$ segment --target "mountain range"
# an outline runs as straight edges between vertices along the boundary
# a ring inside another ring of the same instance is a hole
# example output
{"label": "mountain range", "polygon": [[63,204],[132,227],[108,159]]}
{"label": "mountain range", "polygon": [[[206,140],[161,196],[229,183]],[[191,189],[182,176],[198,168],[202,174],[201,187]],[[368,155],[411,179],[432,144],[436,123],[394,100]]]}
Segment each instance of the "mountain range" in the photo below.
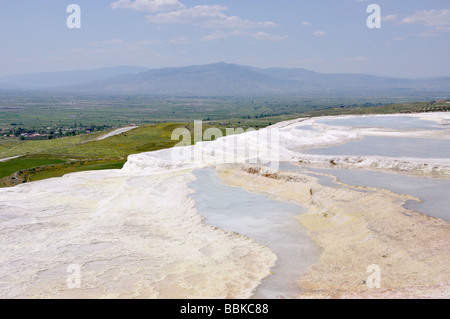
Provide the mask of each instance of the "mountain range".
{"label": "mountain range", "polygon": [[369,93],[374,94],[404,95],[413,94],[444,94],[448,96],[450,92],[450,77],[415,79],[410,79],[383,77],[361,74],[325,74],[303,69],[291,69],[275,68],[263,69],[247,66],[223,63],[183,67],[152,69],[130,66],[125,66],[84,71],[71,71],[47,73],[24,74],[0,78],[0,89],[15,89],[53,90],[78,93],[133,94],[186,95],[208,96],[219,95],[280,94],[365,94]]}
{"label": "mountain range", "polygon": [[118,67],[103,68],[91,70],[80,70],[56,72],[33,73],[13,75],[1,78],[0,79],[0,88],[5,89],[44,89],[65,87],[84,84],[95,81],[100,81],[110,79],[123,74],[133,74],[149,70],[147,68],[132,66],[120,66]]}

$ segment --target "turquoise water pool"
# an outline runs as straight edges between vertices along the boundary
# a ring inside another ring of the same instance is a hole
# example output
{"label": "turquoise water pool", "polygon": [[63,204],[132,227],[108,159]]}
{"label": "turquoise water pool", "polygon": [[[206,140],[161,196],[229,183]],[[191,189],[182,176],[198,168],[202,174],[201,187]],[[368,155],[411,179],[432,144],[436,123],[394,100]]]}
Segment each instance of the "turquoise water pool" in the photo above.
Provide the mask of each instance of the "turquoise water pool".
{"label": "turquoise water pool", "polygon": [[371,136],[366,136],[363,140],[353,141],[348,143],[325,148],[307,150],[306,153],[312,154],[325,155],[360,156],[373,156],[413,158],[450,158],[450,139],[414,138],[393,137]]}
{"label": "turquoise water pool", "polygon": [[436,130],[445,129],[446,127],[438,124],[437,122],[422,120],[416,117],[400,116],[379,116],[369,117],[363,116],[365,117],[340,118],[326,119],[320,119],[316,121],[318,123],[333,126],[351,127],[360,128],[382,128],[400,130]]}
{"label": "turquoise water pool", "polygon": [[444,179],[409,176],[397,174],[355,169],[329,169],[307,168],[312,171],[329,174],[337,177],[339,181],[346,184],[356,186],[362,186],[386,189],[399,194],[411,195],[422,200],[422,202],[412,201],[408,202],[405,207],[429,216],[436,217],[450,222],[450,180]]}
{"label": "turquoise water pool", "polygon": [[201,169],[193,172],[197,180],[189,184],[190,188],[196,192],[190,196],[195,200],[198,209],[204,218],[204,223],[247,236],[268,247],[278,256],[278,262],[272,270],[273,274],[263,280],[255,292],[253,298],[295,298],[301,290],[296,282],[311,264],[317,262],[320,254],[320,248],[312,241],[296,218],[307,209],[294,203],[283,202],[275,200],[258,193],[254,193],[238,188],[223,185],[213,169]]}

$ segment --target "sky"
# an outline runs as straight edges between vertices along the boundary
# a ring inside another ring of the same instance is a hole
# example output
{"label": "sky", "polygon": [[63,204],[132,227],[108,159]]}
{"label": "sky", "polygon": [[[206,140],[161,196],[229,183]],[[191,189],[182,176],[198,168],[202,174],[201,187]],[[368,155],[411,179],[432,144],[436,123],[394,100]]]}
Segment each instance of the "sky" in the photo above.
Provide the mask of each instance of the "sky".
{"label": "sky", "polygon": [[[0,5],[0,76],[22,73],[57,71],[132,65],[153,68],[186,66],[221,62],[232,63],[264,68],[274,67],[303,68],[323,73],[361,73],[386,76],[412,78],[450,76],[450,0],[280,0],[276,1],[256,0],[55,0],[1,0]],[[366,21],[373,12],[367,12],[367,6],[377,4],[381,10],[381,28],[369,28]],[[66,21],[73,12],[67,12],[67,7],[74,3],[80,7],[80,28],[69,28]]]}

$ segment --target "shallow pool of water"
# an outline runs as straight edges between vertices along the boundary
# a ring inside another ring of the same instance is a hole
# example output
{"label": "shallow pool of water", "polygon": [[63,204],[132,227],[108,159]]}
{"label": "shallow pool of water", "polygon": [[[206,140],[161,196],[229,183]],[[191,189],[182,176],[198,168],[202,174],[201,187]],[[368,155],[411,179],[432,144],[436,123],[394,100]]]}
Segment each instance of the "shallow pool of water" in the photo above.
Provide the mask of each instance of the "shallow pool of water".
{"label": "shallow pool of water", "polygon": [[450,180],[444,179],[419,177],[388,173],[354,169],[327,169],[307,168],[312,171],[324,173],[335,176],[343,183],[355,186],[362,186],[387,189],[399,194],[411,195],[422,200],[422,202],[410,201],[404,207],[419,212],[426,215],[443,219],[450,222]]}
{"label": "shallow pool of water", "polygon": [[313,131],[317,131],[318,129],[313,127],[312,125],[301,125],[303,126],[298,126],[294,129],[300,130]]}
{"label": "shallow pool of water", "polygon": [[414,158],[450,158],[450,139],[412,138],[390,137],[367,136],[363,140],[353,141],[345,144],[324,148],[307,150],[306,153],[324,155],[362,156],[376,156]]}
{"label": "shallow pool of water", "polygon": [[312,241],[296,218],[300,214],[305,212],[306,208],[293,203],[284,202],[275,200],[258,193],[254,193],[238,188],[223,185],[213,169],[202,169],[193,172],[197,179],[188,186],[196,192],[192,196],[200,213],[204,216],[204,223],[247,236],[268,247],[277,255],[278,261],[272,269],[273,274],[264,279],[255,292],[252,298],[295,298],[302,290],[297,284],[298,280],[310,265],[317,262],[320,255],[320,248]]}
{"label": "shallow pool of water", "polygon": [[372,116],[368,117],[337,118],[317,120],[316,122],[322,124],[333,126],[351,127],[360,128],[383,128],[399,130],[438,130],[447,128],[441,125],[436,122],[423,120],[415,117],[401,116]]}

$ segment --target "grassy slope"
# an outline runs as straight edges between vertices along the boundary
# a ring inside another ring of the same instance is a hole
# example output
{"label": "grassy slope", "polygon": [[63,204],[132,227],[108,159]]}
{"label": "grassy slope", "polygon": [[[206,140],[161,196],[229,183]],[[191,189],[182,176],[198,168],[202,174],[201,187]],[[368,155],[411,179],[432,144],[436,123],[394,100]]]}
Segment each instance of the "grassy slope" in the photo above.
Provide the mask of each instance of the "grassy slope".
{"label": "grassy slope", "polygon": [[78,163],[66,163],[63,165],[58,165],[47,167],[43,167],[41,171],[41,169],[37,169],[27,176],[29,181],[35,181],[42,180],[55,177],[60,177],[66,174],[71,173],[83,171],[98,170],[121,169],[126,161],[119,161],[103,162],[99,161],[99,162],[86,163],[86,162],[82,164]]}
{"label": "grassy slope", "polygon": [[47,158],[40,158],[27,157],[23,158],[20,158],[0,163],[0,177],[8,176],[16,172],[21,170],[28,169],[36,167],[51,165],[64,163],[64,160]]}
{"label": "grassy slope", "polygon": [[[99,141],[91,140],[99,136],[86,135],[55,140],[43,141],[26,141],[22,142],[16,141],[12,142],[13,148],[7,153],[9,157],[29,153],[26,156],[0,163],[0,186],[12,186],[23,182],[40,180],[53,177],[58,177],[68,173],[89,170],[112,169],[120,169],[126,161],[128,155],[168,148],[175,146],[179,142],[170,140],[172,133],[176,128],[185,127],[193,132],[193,125],[181,123],[161,123],[163,124],[146,125],[121,134]],[[13,174],[19,170],[21,174]],[[204,130],[211,126],[205,125]],[[10,179],[12,174],[15,179]]]}

